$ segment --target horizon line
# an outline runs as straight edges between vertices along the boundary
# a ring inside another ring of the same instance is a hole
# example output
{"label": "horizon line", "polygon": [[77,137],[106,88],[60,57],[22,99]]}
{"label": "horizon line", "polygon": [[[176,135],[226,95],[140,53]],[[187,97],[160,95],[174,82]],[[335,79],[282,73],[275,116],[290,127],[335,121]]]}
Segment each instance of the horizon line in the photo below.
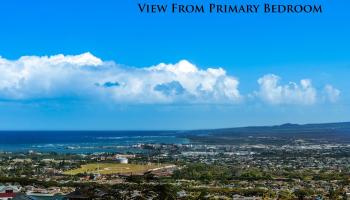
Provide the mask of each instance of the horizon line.
{"label": "horizon line", "polygon": [[81,129],[71,130],[67,129],[57,130],[51,129],[53,130],[43,130],[45,129],[39,130],[34,130],[36,129],[30,130],[31,129],[26,130],[22,129],[16,130],[0,130],[0,134],[2,132],[139,132],[137,131],[150,132],[154,131],[157,132],[185,132],[196,131],[213,130],[234,129],[241,128],[262,127],[273,127],[287,125],[297,125],[301,126],[306,125],[311,125],[332,124],[337,124],[350,123],[350,121],[343,121],[339,122],[330,122],[310,123],[301,124],[303,123],[284,123],[272,125],[260,125],[240,126],[231,127],[213,128],[208,128],[188,129],[138,129],[140,130],[132,129],[127,129],[121,130],[123,129],[117,130],[118,129],[112,130],[95,129],[87,130]]}

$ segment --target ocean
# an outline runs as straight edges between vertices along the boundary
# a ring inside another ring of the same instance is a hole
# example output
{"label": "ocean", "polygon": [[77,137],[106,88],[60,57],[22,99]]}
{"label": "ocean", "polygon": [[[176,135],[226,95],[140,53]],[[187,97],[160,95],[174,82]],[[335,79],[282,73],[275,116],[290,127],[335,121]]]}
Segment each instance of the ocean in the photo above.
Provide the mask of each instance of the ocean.
{"label": "ocean", "polygon": [[140,144],[185,144],[189,143],[189,140],[183,136],[182,132],[170,131],[0,131],[0,152],[26,152],[30,151],[43,152],[70,153],[77,153],[84,154],[88,153],[117,152],[126,152],[131,150],[129,146]]}

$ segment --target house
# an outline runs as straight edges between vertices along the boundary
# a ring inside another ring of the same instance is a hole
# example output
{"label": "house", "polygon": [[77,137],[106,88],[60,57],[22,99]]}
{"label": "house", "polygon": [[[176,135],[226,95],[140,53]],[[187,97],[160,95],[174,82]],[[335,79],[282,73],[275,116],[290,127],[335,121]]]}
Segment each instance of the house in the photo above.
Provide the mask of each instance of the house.
{"label": "house", "polygon": [[15,196],[16,198],[16,193],[20,192],[20,187],[16,186],[8,185],[0,185],[0,200],[10,200],[14,198]]}

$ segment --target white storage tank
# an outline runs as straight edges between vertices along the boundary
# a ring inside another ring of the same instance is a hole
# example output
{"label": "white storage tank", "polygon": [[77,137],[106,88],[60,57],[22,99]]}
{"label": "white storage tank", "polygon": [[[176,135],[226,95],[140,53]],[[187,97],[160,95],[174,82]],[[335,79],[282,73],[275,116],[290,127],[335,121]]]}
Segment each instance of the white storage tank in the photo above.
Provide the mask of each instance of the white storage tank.
{"label": "white storage tank", "polygon": [[128,159],[123,157],[118,157],[117,159],[116,157],[116,162],[120,163],[121,164],[128,164]]}

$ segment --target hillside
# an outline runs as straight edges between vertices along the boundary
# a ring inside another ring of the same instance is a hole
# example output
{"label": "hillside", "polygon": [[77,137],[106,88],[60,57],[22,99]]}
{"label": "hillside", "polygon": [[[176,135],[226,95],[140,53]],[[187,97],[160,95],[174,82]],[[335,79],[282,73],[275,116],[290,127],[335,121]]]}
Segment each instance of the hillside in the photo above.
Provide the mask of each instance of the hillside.
{"label": "hillside", "polygon": [[206,130],[196,130],[187,132],[187,137],[191,139],[194,142],[215,144],[220,143],[220,144],[245,143],[263,143],[267,144],[272,142],[274,143],[278,142],[283,143],[298,139],[316,142],[327,143],[333,142],[344,143],[350,143],[350,122],[342,122],[340,123],[307,124],[302,125],[298,124],[286,124],[274,126],[257,126],[233,128]]}

